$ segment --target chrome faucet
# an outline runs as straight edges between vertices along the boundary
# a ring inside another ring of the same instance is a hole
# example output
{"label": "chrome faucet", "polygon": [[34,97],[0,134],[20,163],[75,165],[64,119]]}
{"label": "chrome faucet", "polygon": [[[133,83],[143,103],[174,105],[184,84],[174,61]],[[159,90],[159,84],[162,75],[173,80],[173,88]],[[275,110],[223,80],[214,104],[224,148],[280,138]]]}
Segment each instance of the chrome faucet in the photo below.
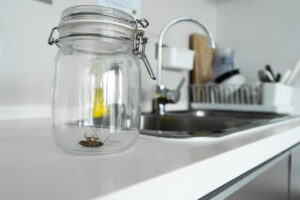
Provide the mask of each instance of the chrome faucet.
{"label": "chrome faucet", "polygon": [[182,79],[176,90],[170,90],[165,87],[161,82],[162,62],[162,53],[163,39],[165,34],[170,27],[180,22],[192,22],[197,24],[204,30],[208,37],[210,43],[210,47],[211,49],[215,49],[216,47],[215,42],[211,33],[209,29],[202,23],[195,19],[188,17],[179,17],[174,19],[165,25],[160,34],[158,42],[158,56],[157,75],[157,79],[156,90],[153,101],[153,112],[162,115],[166,114],[165,113],[165,104],[170,103],[176,103],[179,101],[180,97],[180,90],[185,80],[186,79]]}

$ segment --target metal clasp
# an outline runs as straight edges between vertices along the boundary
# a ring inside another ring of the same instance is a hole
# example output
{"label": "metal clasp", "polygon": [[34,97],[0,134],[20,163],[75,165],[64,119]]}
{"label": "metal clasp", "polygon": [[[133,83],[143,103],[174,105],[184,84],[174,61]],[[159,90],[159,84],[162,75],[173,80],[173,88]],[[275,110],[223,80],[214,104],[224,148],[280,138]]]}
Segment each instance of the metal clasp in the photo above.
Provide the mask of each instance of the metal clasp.
{"label": "metal clasp", "polygon": [[59,39],[55,39],[53,36],[54,31],[59,29],[57,28],[59,27],[54,27],[51,31],[51,32],[48,39],[48,44],[51,45],[56,44],[58,46]]}
{"label": "metal clasp", "polygon": [[143,62],[148,72],[150,77],[154,80],[156,80],[156,76],[154,74],[150,64],[145,53],[145,48],[148,41],[148,38],[144,37],[144,33],[143,32],[139,33],[137,33],[138,24],[142,25],[141,26],[141,27],[146,28],[149,24],[149,23],[146,19],[142,19],[140,20],[136,20],[135,32],[134,34],[133,49],[133,53],[139,57]]}
{"label": "metal clasp", "polygon": [[135,21],[142,26],[144,28],[145,28],[149,26],[149,22],[145,19],[144,18],[140,20],[138,19]]}

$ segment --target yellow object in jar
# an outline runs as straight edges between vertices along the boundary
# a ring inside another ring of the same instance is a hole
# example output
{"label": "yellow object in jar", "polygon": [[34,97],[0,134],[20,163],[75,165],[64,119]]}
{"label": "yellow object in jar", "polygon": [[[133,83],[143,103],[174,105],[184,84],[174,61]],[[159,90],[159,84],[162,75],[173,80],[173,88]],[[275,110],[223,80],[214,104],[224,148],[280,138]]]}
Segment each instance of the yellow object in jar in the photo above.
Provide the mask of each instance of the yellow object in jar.
{"label": "yellow object in jar", "polygon": [[107,104],[106,106],[105,99],[103,93],[103,89],[101,88],[96,88],[95,91],[94,103],[93,116],[95,118],[97,118],[109,115],[109,108]]}

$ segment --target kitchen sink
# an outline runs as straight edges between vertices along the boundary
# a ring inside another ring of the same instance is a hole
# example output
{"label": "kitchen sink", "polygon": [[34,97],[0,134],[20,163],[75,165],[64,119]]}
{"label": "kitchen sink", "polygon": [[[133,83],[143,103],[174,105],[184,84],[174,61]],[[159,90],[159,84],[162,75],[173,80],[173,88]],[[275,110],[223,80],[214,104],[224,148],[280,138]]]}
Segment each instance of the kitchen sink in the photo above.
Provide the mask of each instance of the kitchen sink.
{"label": "kitchen sink", "polygon": [[142,114],[141,119],[140,133],[150,135],[165,137],[179,138],[202,137],[219,137],[243,130],[254,127],[263,125],[277,121],[282,120],[289,116],[284,115],[264,113],[252,113],[240,112],[218,111],[178,111],[176,112],[169,112],[164,115],[162,115],[147,113]]}

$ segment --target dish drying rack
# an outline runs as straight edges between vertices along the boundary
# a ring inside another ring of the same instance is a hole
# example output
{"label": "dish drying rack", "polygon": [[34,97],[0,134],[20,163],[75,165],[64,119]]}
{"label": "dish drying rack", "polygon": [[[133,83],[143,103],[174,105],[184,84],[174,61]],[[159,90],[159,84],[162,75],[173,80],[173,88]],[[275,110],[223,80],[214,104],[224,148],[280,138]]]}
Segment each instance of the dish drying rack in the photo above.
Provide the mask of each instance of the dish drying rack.
{"label": "dish drying rack", "polygon": [[264,89],[263,85],[257,84],[251,84],[235,85],[223,84],[207,83],[209,84],[190,85],[190,94],[191,101],[190,105],[191,109],[198,110],[213,110],[234,111],[255,112],[274,113],[283,114],[287,114],[292,112],[292,107],[288,105],[264,105],[264,99],[263,97],[264,93]]}

